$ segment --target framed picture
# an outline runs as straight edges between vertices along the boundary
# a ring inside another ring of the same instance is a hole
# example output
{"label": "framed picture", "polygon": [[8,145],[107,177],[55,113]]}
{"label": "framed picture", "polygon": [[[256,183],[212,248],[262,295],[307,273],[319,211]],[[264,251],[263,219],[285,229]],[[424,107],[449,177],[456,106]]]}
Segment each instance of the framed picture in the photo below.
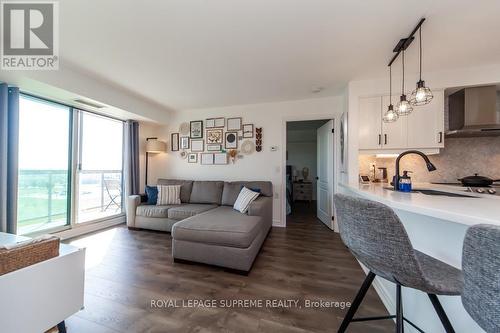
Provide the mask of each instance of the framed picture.
{"label": "framed picture", "polygon": [[238,145],[238,133],[236,132],[226,132],[225,135],[225,148],[228,149],[237,149]]}
{"label": "framed picture", "polygon": [[222,145],[220,144],[207,144],[206,148],[207,148],[206,150],[210,152],[219,151],[223,150],[222,149]]}
{"label": "framed picture", "polygon": [[194,152],[203,152],[204,150],[204,140],[191,140],[191,151]]}
{"label": "framed picture", "polygon": [[198,154],[194,153],[190,153],[189,155],[188,153],[188,163],[197,163],[198,159]]}
{"label": "framed picture", "polygon": [[219,117],[221,118],[217,118],[213,119],[215,120],[215,126],[213,127],[220,128],[224,128],[225,126],[225,118],[223,117]]}
{"label": "framed picture", "polygon": [[195,139],[199,139],[203,138],[203,121],[201,120],[197,121],[191,121],[190,124],[190,138]]}
{"label": "framed picture", "polygon": [[190,141],[189,137],[181,137],[180,140],[180,148],[183,149],[189,149],[190,147]]}
{"label": "framed picture", "polygon": [[214,163],[214,154],[212,153],[205,153],[201,154],[201,164],[204,165],[213,165]]}
{"label": "framed picture", "polygon": [[207,129],[212,128],[216,127],[215,126],[215,118],[209,118],[211,119],[206,119],[205,124]]}
{"label": "framed picture", "polygon": [[207,144],[222,144],[223,142],[223,130],[221,129],[209,129],[211,130],[207,130],[207,134],[206,141],[207,139]]}
{"label": "framed picture", "polygon": [[228,157],[227,153],[215,153],[214,156],[214,164],[219,165],[223,165],[228,164]]}
{"label": "framed picture", "polygon": [[237,131],[241,130],[242,124],[242,118],[240,117],[236,118],[228,118],[227,121],[227,130],[230,131]]}
{"label": "framed picture", "polygon": [[172,133],[171,136],[171,151],[179,151],[179,133]]}
{"label": "framed picture", "polygon": [[254,136],[254,125],[252,124],[244,124],[243,127],[243,138],[253,138]]}

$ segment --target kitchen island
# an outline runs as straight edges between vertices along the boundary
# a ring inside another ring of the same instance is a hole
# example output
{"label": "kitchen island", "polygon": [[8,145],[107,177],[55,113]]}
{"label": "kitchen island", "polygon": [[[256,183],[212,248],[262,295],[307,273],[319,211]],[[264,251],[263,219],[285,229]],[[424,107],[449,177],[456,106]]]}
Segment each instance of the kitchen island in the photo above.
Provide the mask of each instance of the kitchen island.
{"label": "kitchen island", "polygon": [[[462,249],[463,241],[468,227],[478,224],[489,224],[500,225],[500,197],[486,194],[467,193],[465,188],[428,184],[414,184],[415,189],[428,189],[468,196],[466,197],[454,197],[417,193],[407,193],[392,191],[387,183],[383,184],[378,184],[340,184],[339,188],[342,193],[376,201],[387,205],[393,209],[399,217],[404,225],[414,248],[453,266],[461,269]],[[405,316],[426,332],[445,332],[426,294],[419,291],[403,287],[403,300]],[[454,327],[457,332],[470,333],[483,332],[463,308],[460,297],[452,296],[438,296]],[[382,300],[391,313],[395,313],[395,285],[383,279],[377,277],[374,283],[376,289]],[[406,326],[407,332],[418,332],[410,326]]]}

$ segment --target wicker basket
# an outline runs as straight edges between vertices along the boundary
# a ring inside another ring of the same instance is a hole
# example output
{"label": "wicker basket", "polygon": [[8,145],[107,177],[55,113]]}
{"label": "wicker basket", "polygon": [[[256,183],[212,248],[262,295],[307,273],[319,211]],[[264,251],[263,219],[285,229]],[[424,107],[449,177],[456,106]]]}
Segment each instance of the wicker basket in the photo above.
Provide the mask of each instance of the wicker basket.
{"label": "wicker basket", "polygon": [[58,237],[50,239],[8,250],[4,249],[0,249],[0,275],[2,275],[25,267],[59,256],[59,245],[60,241]]}

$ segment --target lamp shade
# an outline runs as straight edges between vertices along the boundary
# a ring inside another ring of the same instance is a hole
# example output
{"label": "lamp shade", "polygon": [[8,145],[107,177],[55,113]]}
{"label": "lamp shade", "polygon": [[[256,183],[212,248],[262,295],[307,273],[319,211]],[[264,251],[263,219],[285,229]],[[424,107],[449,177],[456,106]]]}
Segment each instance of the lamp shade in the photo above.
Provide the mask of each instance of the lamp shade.
{"label": "lamp shade", "polygon": [[158,153],[165,152],[166,150],[166,146],[165,142],[155,139],[151,139],[146,141],[146,152],[151,153]]}

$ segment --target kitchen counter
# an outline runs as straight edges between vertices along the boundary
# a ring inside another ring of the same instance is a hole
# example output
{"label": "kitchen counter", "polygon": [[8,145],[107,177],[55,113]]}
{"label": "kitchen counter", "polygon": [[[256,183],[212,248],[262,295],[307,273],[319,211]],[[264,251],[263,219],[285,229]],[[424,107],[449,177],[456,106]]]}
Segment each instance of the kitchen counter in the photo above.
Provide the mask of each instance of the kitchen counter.
{"label": "kitchen counter", "polygon": [[[389,184],[373,183],[371,184],[339,184],[339,191],[343,193],[379,202],[391,207],[401,220],[414,248],[426,254],[460,269],[462,258],[462,249],[466,231],[472,225],[485,223],[489,224],[500,225],[500,196],[465,192],[466,188],[455,186],[428,184],[414,184],[414,189],[430,189],[473,196],[472,198],[452,197],[429,195],[418,193],[406,193],[385,189]],[[405,311],[405,316],[426,332],[440,333],[444,330],[426,294],[420,291],[408,288],[403,288],[403,307]],[[438,296],[457,333],[477,333],[484,332],[474,321],[464,309],[459,296]],[[373,285],[390,313],[395,313],[395,287],[393,283],[377,277]],[[405,331],[417,333],[414,329],[405,324]]]}
{"label": "kitchen counter", "polygon": [[466,188],[458,186],[440,185],[426,183],[414,184],[414,189],[430,189],[453,193],[469,195],[474,198],[452,197],[400,192],[386,189],[383,187],[390,187],[389,183],[373,183],[369,184],[357,184],[353,185],[343,184],[338,185],[347,191],[351,191],[365,198],[383,203],[395,209],[437,218],[462,224],[469,226],[477,224],[489,224],[500,225],[500,196],[495,196],[487,194],[480,194],[465,192]]}

